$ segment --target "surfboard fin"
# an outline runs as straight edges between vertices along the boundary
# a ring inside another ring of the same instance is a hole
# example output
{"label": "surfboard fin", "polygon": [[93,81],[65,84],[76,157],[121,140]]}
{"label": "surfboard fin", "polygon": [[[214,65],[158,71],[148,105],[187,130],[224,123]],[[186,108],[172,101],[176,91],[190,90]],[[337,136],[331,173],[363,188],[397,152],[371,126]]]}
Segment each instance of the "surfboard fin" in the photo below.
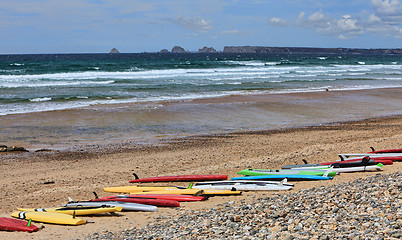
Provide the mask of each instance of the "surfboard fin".
{"label": "surfboard fin", "polygon": [[281,181],[280,182],[278,185],[278,186],[282,186],[287,183],[287,178],[285,178]]}
{"label": "surfboard fin", "polygon": [[139,179],[138,175],[135,173],[133,173],[134,176],[136,180]]}
{"label": "surfboard fin", "polygon": [[237,187],[240,186],[240,183],[236,183],[232,188],[231,191],[237,191]]}
{"label": "surfboard fin", "polygon": [[302,160],[304,164],[308,164],[307,160],[303,159]]}
{"label": "surfboard fin", "polygon": [[187,188],[188,189],[192,189],[193,183],[191,182]]}
{"label": "surfboard fin", "polygon": [[95,199],[98,199],[99,198],[96,192],[94,190],[93,194],[95,195]]}
{"label": "surfboard fin", "polygon": [[369,161],[370,161],[370,157],[368,156],[366,156],[362,158],[362,164],[364,165],[368,165]]}
{"label": "surfboard fin", "polygon": [[29,227],[31,227],[31,223],[32,219],[29,219],[27,225]]}
{"label": "surfboard fin", "polygon": [[343,156],[342,155],[338,155],[341,159],[341,161],[344,161],[345,160]]}
{"label": "surfboard fin", "polygon": [[68,199],[69,202],[74,202],[69,196]]}
{"label": "surfboard fin", "polygon": [[328,177],[329,173],[332,171],[333,167],[332,165],[323,175],[323,177]]}
{"label": "surfboard fin", "polygon": [[375,149],[374,148],[370,146],[370,148],[374,153]]}

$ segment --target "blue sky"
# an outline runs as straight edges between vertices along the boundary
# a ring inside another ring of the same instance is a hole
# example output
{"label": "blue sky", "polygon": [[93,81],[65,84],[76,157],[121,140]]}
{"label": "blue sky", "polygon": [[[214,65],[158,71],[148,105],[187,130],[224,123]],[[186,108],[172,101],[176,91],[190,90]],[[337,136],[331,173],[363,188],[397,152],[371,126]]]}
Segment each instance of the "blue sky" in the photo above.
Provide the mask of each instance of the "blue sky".
{"label": "blue sky", "polygon": [[245,45],[260,46],[330,47],[371,48],[402,48],[402,3],[398,0],[234,0],[78,0],[0,0],[0,54],[41,53],[98,53],[107,52],[115,46],[120,52],[155,52],[165,48],[171,50],[173,46],[178,45],[190,51],[196,51],[204,46],[213,47],[219,51],[225,46],[241,46]]}

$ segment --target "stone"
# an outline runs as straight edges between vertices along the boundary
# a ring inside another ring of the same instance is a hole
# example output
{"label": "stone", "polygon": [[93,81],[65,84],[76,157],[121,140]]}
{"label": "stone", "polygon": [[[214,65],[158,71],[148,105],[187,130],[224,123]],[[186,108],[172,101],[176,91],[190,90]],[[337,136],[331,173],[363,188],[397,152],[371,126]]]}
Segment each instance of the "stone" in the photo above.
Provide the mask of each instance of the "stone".
{"label": "stone", "polygon": [[116,48],[112,48],[109,53],[112,54],[116,54],[120,53]]}
{"label": "stone", "polygon": [[171,51],[173,53],[186,53],[186,50],[183,48],[179,46],[174,46]]}
{"label": "stone", "polygon": [[217,51],[212,47],[208,47],[204,46],[202,49],[198,49],[198,53],[217,53]]}

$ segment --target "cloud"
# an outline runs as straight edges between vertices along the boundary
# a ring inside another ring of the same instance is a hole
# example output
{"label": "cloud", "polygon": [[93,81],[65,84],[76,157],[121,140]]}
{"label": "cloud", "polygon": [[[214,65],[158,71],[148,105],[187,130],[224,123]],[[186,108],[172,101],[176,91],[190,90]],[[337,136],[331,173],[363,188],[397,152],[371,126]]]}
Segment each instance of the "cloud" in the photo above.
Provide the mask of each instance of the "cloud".
{"label": "cloud", "polygon": [[223,31],[220,33],[223,35],[240,35],[245,33],[237,29],[233,29],[235,30],[231,30]]}
{"label": "cloud", "polygon": [[300,13],[296,21],[297,25],[304,28],[315,29],[319,34],[328,35],[337,35],[341,39],[346,39],[355,36],[360,35],[364,33],[364,29],[358,20],[353,18],[347,14],[338,19],[332,18],[323,14],[322,11],[318,11],[305,18],[305,13],[303,12]]}
{"label": "cloud", "polygon": [[287,21],[280,18],[274,17],[270,19],[268,23],[268,24],[272,26],[283,27],[287,26]]}
{"label": "cloud", "polygon": [[402,38],[402,4],[397,0],[372,0],[371,2],[374,12],[368,18],[366,23],[367,25],[367,31],[372,32],[370,33],[385,35],[389,36],[393,36],[396,38]]}
{"label": "cloud", "polygon": [[167,19],[167,21],[173,23],[182,27],[186,29],[195,30],[204,33],[209,31],[212,27],[210,23],[206,20],[199,17],[192,17],[194,18],[187,17],[177,16],[179,17]]}
{"label": "cloud", "polygon": [[371,3],[376,12],[382,15],[400,15],[402,11],[402,7],[399,1],[397,0],[372,0]]}

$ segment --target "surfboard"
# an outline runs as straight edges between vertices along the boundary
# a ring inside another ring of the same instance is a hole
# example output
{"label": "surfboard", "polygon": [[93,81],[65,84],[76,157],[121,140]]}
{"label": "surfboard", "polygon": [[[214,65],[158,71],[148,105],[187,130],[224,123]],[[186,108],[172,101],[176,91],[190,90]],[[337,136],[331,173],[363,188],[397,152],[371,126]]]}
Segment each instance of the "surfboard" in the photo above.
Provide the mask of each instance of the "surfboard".
{"label": "surfboard", "polygon": [[367,153],[374,153],[378,154],[387,153],[402,153],[402,149],[391,149],[379,150],[375,150],[375,149],[371,147],[372,151]]}
{"label": "surfboard", "polygon": [[277,181],[267,181],[245,180],[232,180],[230,181],[225,181],[203,182],[195,183],[191,188],[202,189],[209,189],[228,190],[235,189],[241,191],[262,191],[283,190],[289,190],[295,186],[284,181],[281,182]]}
{"label": "surfboard", "polygon": [[11,216],[16,218],[28,220],[31,219],[32,221],[39,222],[55,224],[64,225],[79,225],[87,223],[83,220],[74,216],[66,214],[53,212],[48,212],[20,211],[16,211],[11,214]]}
{"label": "surfboard", "polygon": [[271,180],[280,181],[286,178],[289,181],[305,181],[324,180],[329,180],[333,179],[333,177],[329,177],[309,175],[292,175],[288,174],[290,175],[267,175],[253,176],[235,177],[230,180]]}
{"label": "surfboard", "polygon": [[142,204],[128,202],[112,201],[69,201],[67,204],[63,205],[64,207],[85,206],[97,206],[97,207],[102,206],[111,207],[109,206],[121,207],[123,212],[124,211],[156,211],[159,209],[155,206]]}
{"label": "surfboard", "polygon": [[122,207],[110,206],[98,206],[88,207],[80,206],[77,206],[73,207],[68,207],[46,208],[18,208],[16,209],[20,211],[49,212],[54,212],[72,215],[90,215],[104,213],[117,212],[122,210]]}
{"label": "surfboard", "polygon": [[127,193],[134,195],[149,194],[149,193],[156,194],[162,194],[195,195],[204,195],[208,196],[225,195],[238,195],[242,193],[239,191],[216,190],[208,189],[198,190],[200,189],[190,189],[182,187],[173,186],[163,187],[157,187],[151,186],[153,187],[139,186],[123,186],[121,187],[116,187],[104,188],[104,191],[108,192]]}
{"label": "surfboard", "polygon": [[376,164],[378,165],[370,165],[366,166],[362,165],[358,166],[350,166],[338,167],[331,165],[326,165],[314,167],[308,167],[294,168],[297,169],[303,170],[308,169],[328,169],[331,171],[337,172],[338,173],[357,172],[373,171],[374,170],[380,171],[383,166],[381,163]]}
{"label": "surfboard", "polygon": [[3,231],[15,231],[34,232],[39,230],[39,228],[38,227],[31,223],[26,221],[17,219],[2,217],[0,217],[0,230]]}
{"label": "surfboard", "polygon": [[108,196],[90,200],[93,201],[101,201],[99,202],[106,201],[114,201],[129,202],[143,204],[156,206],[161,207],[180,207],[180,203],[178,201],[172,200],[162,199],[139,197],[135,197],[128,195],[116,195],[114,196]]}
{"label": "surfboard", "polygon": [[129,194],[136,195],[146,195],[150,193],[155,194],[175,194],[179,195],[186,194],[190,195],[192,194],[198,196],[206,196],[208,197],[221,195],[219,196],[236,195],[241,195],[241,191],[233,190],[224,190],[204,189],[180,189],[176,190],[159,190],[143,192],[134,192]]}
{"label": "surfboard", "polygon": [[134,195],[116,195],[119,196],[128,196],[132,198],[152,198],[164,200],[162,199],[171,200],[172,200],[180,202],[202,201],[203,201],[207,199],[207,197],[203,196],[186,195],[168,194],[158,194],[148,193],[150,194]]}
{"label": "surfboard", "polygon": [[286,169],[246,169],[241,171],[237,172],[237,174],[249,176],[268,175],[308,175],[323,176],[324,174],[328,174],[328,176],[332,176],[332,177],[336,175],[336,172],[329,172],[327,173],[324,169],[323,171],[317,170],[319,171],[311,170],[306,170]]}
{"label": "surfboard", "polygon": [[135,179],[128,182],[132,183],[137,183],[158,182],[173,182],[204,181],[225,180],[227,179],[227,175],[186,175],[166,176],[151,177],[145,178],[140,178],[135,174],[134,173]]}

